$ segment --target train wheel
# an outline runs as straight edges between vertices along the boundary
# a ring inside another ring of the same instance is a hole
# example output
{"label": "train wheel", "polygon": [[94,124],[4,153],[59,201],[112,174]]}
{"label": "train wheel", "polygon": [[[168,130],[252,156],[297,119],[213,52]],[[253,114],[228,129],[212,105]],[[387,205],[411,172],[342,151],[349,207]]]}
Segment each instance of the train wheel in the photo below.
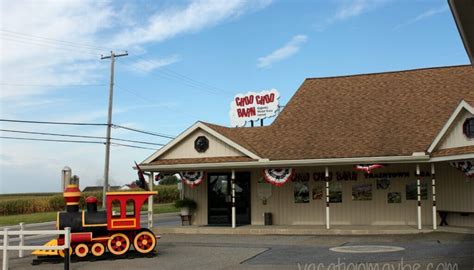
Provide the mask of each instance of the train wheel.
{"label": "train wheel", "polygon": [[129,250],[130,246],[130,241],[128,237],[125,234],[121,233],[116,233],[111,236],[109,240],[107,245],[109,252],[110,252],[115,255],[122,255],[126,253]]}
{"label": "train wheel", "polygon": [[101,243],[96,243],[92,245],[91,252],[94,256],[102,256],[104,254],[105,250],[105,246]]}
{"label": "train wheel", "polygon": [[134,246],[135,250],[141,253],[145,254],[150,252],[155,249],[156,243],[156,238],[154,234],[151,231],[147,230],[143,230],[136,235],[134,239]]}
{"label": "train wheel", "polygon": [[75,253],[77,256],[82,258],[83,257],[87,256],[87,255],[89,251],[89,247],[85,244],[81,243],[82,244],[78,244],[75,249]]}
{"label": "train wheel", "polygon": [[[64,250],[59,250],[58,253],[63,259],[65,256]],[[69,248],[69,255],[71,256],[73,252],[73,249],[71,248]]]}

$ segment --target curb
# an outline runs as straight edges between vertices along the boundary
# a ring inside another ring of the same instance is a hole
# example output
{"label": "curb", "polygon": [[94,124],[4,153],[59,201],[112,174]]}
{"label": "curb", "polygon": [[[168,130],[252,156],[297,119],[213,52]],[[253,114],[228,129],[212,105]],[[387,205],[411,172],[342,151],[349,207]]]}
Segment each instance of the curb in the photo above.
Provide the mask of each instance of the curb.
{"label": "curb", "polygon": [[236,229],[228,228],[204,227],[161,227],[154,229],[154,232],[158,234],[201,234],[214,235],[218,234],[223,235],[409,235],[429,233],[433,232],[433,230],[426,229],[420,230],[415,229],[411,230],[369,230],[333,229],[329,230],[323,229],[315,229],[283,228],[234,228]]}

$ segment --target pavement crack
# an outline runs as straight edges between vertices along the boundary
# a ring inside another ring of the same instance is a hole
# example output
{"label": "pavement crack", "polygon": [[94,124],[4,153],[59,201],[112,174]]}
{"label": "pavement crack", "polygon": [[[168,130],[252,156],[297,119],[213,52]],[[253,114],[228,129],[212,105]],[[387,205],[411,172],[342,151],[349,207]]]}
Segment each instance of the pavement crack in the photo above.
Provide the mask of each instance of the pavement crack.
{"label": "pavement crack", "polygon": [[267,252],[272,249],[271,247],[269,248],[264,248],[266,249],[262,251],[240,262],[239,264],[242,264],[240,265],[244,264],[249,261]]}

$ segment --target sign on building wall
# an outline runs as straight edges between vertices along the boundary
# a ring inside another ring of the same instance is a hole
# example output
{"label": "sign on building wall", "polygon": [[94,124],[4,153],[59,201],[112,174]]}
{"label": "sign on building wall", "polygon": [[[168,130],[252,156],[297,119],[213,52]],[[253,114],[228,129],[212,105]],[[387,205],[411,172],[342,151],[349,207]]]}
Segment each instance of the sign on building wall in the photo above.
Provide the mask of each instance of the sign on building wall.
{"label": "sign on building wall", "polygon": [[254,92],[249,92],[245,94],[237,94],[231,103],[230,115],[231,125],[233,127],[244,127],[247,121],[255,121],[275,116],[279,109],[279,92],[275,89],[270,90],[266,90],[258,93]]}

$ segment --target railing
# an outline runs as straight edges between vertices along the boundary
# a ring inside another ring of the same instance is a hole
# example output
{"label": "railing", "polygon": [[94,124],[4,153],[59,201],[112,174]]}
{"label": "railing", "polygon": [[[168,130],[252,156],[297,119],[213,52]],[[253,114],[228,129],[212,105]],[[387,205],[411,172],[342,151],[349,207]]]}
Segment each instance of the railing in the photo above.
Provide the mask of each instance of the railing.
{"label": "railing", "polygon": [[[69,253],[70,245],[70,229],[69,227],[62,230],[48,230],[26,231],[24,229],[24,224],[20,223],[20,231],[10,231],[10,228],[4,228],[2,233],[3,237],[3,244],[0,248],[3,252],[2,270],[8,270],[9,260],[8,250],[19,250],[19,257],[22,258],[25,250],[64,250],[64,259],[65,269],[69,269],[70,259]],[[59,246],[25,246],[25,235],[64,235],[64,245]],[[9,246],[9,236],[18,236],[19,244],[18,246]]]}

